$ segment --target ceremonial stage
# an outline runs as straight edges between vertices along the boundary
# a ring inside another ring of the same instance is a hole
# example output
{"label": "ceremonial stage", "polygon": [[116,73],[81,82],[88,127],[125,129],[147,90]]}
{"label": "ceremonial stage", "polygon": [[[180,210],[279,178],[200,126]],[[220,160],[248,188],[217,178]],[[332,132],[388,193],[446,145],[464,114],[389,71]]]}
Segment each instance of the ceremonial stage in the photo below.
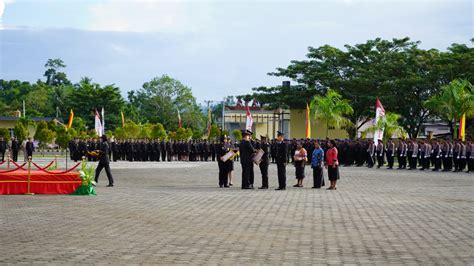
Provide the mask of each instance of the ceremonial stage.
{"label": "ceremonial stage", "polygon": [[0,195],[15,194],[25,194],[29,193],[38,194],[72,194],[82,183],[79,173],[73,171],[79,164],[67,171],[55,170],[46,170],[51,164],[43,168],[34,163],[33,164],[38,170],[29,170],[25,168],[26,162],[22,165],[15,164],[16,168],[14,169],[2,169],[0,172]]}

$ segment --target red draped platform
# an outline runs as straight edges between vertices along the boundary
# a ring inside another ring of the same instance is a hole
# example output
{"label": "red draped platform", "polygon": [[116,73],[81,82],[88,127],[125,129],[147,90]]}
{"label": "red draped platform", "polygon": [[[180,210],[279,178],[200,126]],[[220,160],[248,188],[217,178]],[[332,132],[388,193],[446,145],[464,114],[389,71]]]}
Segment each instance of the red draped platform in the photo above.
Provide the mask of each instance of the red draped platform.
{"label": "red draped platform", "polygon": [[[30,182],[30,189],[31,193],[40,194],[69,194],[75,191],[81,184],[81,179],[79,173],[71,171],[66,173],[59,171],[50,171],[47,173],[43,171],[31,171]],[[0,194],[25,194],[28,190],[28,175],[26,171],[14,171],[7,173],[0,173]]]}

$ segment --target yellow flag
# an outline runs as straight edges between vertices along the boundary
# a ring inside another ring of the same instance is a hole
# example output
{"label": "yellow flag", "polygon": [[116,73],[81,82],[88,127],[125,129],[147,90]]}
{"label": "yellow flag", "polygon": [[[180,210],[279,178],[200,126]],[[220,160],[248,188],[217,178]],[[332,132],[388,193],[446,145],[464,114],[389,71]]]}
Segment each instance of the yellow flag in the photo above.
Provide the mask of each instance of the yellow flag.
{"label": "yellow flag", "polygon": [[310,109],[308,104],[306,104],[306,139],[311,138],[311,128],[310,113]]}
{"label": "yellow flag", "polygon": [[68,123],[67,127],[68,129],[71,128],[74,116],[74,113],[72,109],[71,109]]}
{"label": "yellow flag", "polygon": [[462,139],[460,140],[465,141],[465,121],[466,117],[465,116],[465,112],[461,117],[460,121],[459,134],[459,139]]}

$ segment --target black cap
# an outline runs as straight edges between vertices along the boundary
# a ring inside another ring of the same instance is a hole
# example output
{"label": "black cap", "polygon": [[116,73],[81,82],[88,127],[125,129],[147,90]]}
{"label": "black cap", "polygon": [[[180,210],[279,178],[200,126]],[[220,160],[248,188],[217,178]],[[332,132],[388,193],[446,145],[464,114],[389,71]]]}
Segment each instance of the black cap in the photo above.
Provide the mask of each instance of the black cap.
{"label": "black cap", "polygon": [[285,134],[280,131],[277,131],[277,136],[284,136]]}
{"label": "black cap", "polygon": [[263,139],[267,139],[267,137],[262,135],[260,135],[260,138]]}

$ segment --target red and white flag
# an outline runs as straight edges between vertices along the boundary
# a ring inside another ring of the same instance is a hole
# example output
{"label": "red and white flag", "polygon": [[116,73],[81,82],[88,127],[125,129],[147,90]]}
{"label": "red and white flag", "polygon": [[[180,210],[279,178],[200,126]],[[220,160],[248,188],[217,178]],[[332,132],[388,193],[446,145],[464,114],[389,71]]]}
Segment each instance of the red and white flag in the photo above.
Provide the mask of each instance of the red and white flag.
{"label": "red and white flag", "polygon": [[97,110],[95,112],[95,130],[98,136],[101,137],[103,133],[103,129],[101,119],[99,114]]}
{"label": "red and white flag", "polygon": [[[377,97],[376,104],[375,103],[376,110],[375,125],[377,124],[380,119],[381,118],[385,116],[385,112],[384,108],[381,103],[379,99]],[[377,129],[374,134],[374,141],[375,145],[377,145],[379,139],[383,139],[384,131],[384,129]]]}
{"label": "red and white flag", "polygon": [[253,119],[249,109],[249,107],[247,104],[246,109],[246,130],[252,131]]}

